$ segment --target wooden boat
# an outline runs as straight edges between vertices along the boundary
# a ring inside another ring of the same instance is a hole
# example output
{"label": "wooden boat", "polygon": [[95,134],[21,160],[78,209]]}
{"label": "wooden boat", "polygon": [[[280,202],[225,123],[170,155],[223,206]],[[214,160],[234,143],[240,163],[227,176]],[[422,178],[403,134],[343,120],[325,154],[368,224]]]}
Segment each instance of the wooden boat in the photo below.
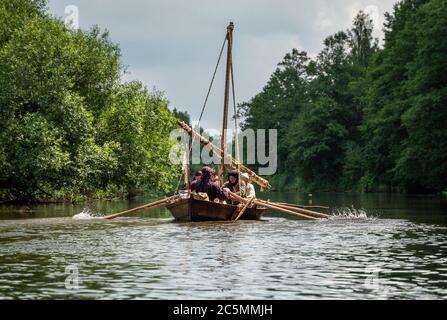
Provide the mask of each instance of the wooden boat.
{"label": "wooden boat", "polygon": [[[216,203],[197,199],[190,197],[188,193],[185,197],[180,197],[166,206],[176,220],[185,221],[228,221],[236,219],[249,220],[259,220],[267,208],[256,205],[246,208],[240,216],[242,208],[236,205]],[[261,191],[266,188],[272,188],[268,181],[258,176],[226,152],[226,134],[228,119],[228,111],[230,82],[233,78],[232,57],[232,43],[234,26],[231,22],[227,28],[225,42],[227,45],[227,59],[225,89],[224,106],[223,123],[221,143],[221,148],[219,149],[185,123],[180,121],[176,122],[190,135],[190,144],[192,139],[198,139],[202,145],[206,146],[217,156],[220,161],[219,168],[219,178],[221,185],[223,185],[224,173],[226,168],[248,173],[252,181],[261,187]],[[189,160],[184,169],[185,185],[189,186]],[[230,165],[226,159],[230,159]],[[225,158],[225,165],[223,160]],[[223,50],[222,46],[221,55]]]}
{"label": "wooden boat", "polygon": [[[176,220],[181,221],[230,221],[235,219],[238,213],[239,207],[235,205],[223,204],[200,200],[190,197],[190,198],[178,200],[166,206]],[[262,215],[266,210],[266,208],[253,207],[246,209],[240,219],[243,220],[260,220]]]}

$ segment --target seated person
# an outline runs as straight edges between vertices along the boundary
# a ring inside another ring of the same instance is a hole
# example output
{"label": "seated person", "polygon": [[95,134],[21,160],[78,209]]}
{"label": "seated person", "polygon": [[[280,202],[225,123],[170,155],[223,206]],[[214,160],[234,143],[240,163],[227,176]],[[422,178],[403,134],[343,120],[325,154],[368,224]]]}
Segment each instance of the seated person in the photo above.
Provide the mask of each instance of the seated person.
{"label": "seated person", "polygon": [[212,167],[211,169],[211,179],[210,177],[211,182],[219,186],[220,186],[219,179],[215,172],[215,171]]}
{"label": "seated person", "polygon": [[240,195],[245,198],[256,198],[256,193],[253,184],[250,183],[250,178],[248,174],[246,173],[242,173],[241,176],[241,190]]}
{"label": "seated person", "polygon": [[193,182],[196,181],[200,180],[202,176],[202,172],[201,171],[197,171],[193,178]]}
{"label": "seated person", "polygon": [[197,181],[193,181],[191,184],[191,191],[198,193],[205,193],[208,195],[208,199],[213,202],[218,202],[227,200],[228,198],[227,194],[216,184],[211,181],[213,170],[212,168],[206,166],[201,169],[202,174],[202,178]]}
{"label": "seated person", "polygon": [[[248,174],[244,173],[240,174],[240,181],[237,180],[239,176],[237,172],[231,171],[233,172],[229,172],[229,180],[224,185],[224,191],[228,192],[229,191],[238,195],[244,198],[256,198],[256,193],[253,184],[250,183],[250,178]],[[237,204],[240,202],[234,199],[233,198],[232,203]]]}
{"label": "seated person", "polygon": [[223,188],[228,188],[231,192],[235,193],[239,192],[239,175],[237,171],[231,171],[229,172],[228,173],[228,181],[224,183]]}

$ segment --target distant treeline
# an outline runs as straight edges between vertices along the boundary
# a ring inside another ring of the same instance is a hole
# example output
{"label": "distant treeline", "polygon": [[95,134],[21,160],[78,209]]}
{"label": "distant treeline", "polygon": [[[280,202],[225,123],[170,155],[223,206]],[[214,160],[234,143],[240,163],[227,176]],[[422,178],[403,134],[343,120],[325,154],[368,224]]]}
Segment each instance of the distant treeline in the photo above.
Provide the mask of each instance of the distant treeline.
{"label": "distant treeline", "polygon": [[49,15],[45,0],[0,0],[0,199],[30,200],[34,199],[75,198],[80,195],[99,196],[130,195],[140,190],[156,190],[165,191],[170,188],[178,169],[169,162],[168,156],[170,148],[169,133],[175,126],[175,117],[168,109],[166,100],[157,92],[151,93],[139,82],[122,82],[123,67],[120,61],[120,50],[109,38],[107,32],[102,32],[95,26],[90,31],[70,30],[63,22]]}
{"label": "distant treeline", "polygon": [[369,16],[361,12],[356,17],[350,30],[338,32],[324,40],[324,48],[315,59],[295,49],[284,58],[262,91],[250,101],[241,105],[246,128],[278,128],[278,174],[272,179],[275,187],[308,190],[390,191],[416,193],[438,193],[447,188],[447,0],[404,0],[395,5],[393,14],[386,14],[384,47],[380,49],[372,34],[373,26]]}

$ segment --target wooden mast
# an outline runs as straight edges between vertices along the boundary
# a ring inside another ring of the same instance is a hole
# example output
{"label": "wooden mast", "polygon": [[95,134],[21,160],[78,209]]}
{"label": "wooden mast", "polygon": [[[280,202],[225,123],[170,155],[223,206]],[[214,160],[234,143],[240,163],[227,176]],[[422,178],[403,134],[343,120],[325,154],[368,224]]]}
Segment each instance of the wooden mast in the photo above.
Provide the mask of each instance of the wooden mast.
{"label": "wooden mast", "polygon": [[226,133],[228,125],[228,117],[229,95],[229,91],[231,71],[232,59],[232,45],[234,25],[231,21],[227,29],[227,37],[226,35],[227,43],[227,58],[226,71],[225,88],[224,103],[223,120],[223,124],[221,140],[221,161],[219,165],[219,181],[222,186],[224,182],[225,166],[226,144]]}
{"label": "wooden mast", "polygon": [[192,141],[192,137],[190,136],[188,136],[188,141],[186,151],[185,150],[186,153],[184,157],[184,176],[185,189],[189,190],[191,182],[190,179],[190,169],[191,159]]}

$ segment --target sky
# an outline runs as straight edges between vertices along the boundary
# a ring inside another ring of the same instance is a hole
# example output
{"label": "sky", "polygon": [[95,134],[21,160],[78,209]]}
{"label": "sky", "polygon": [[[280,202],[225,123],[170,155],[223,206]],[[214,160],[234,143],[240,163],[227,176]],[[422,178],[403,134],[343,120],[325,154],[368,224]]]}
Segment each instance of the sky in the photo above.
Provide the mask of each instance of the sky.
{"label": "sky", "polygon": [[[233,54],[234,71],[237,103],[247,101],[261,91],[284,56],[294,48],[306,51],[311,56],[316,56],[321,49],[324,38],[338,31],[349,28],[356,13],[360,10],[371,13],[376,27],[374,34],[380,41],[383,37],[382,28],[384,12],[391,12],[395,1],[391,0],[185,0],[128,0],[124,1],[96,0],[49,0],[49,9],[52,14],[64,20],[72,20],[82,29],[88,29],[97,24],[102,30],[107,29],[113,42],[119,44],[127,72],[123,77],[123,81],[140,80],[150,89],[161,90],[169,101],[170,109],[176,108],[188,112],[194,122],[198,120],[229,21],[235,23]],[[225,64],[223,59],[201,125],[209,130],[221,128],[223,104]]]}

